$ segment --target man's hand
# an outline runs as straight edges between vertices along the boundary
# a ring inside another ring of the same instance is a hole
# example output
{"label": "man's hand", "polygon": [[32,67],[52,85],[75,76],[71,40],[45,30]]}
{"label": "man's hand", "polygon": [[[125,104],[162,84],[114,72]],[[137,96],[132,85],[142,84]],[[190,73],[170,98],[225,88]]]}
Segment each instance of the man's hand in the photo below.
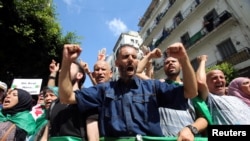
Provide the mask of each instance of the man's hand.
{"label": "man's hand", "polygon": [[200,55],[202,56],[198,56],[197,59],[198,62],[205,61],[206,63],[207,59],[207,55]]}
{"label": "man's hand", "polygon": [[189,128],[185,127],[178,133],[178,136],[177,141],[194,141],[194,136],[190,130]]}
{"label": "man's hand", "polygon": [[162,53],[160,49],[158,48],[156,48],[150,52],[151,56],[151,58],[158,58],[162,57]]}
{"label": "man's hand", "polygon": [[73,62],[79,57],[82,50],[80,46],[76,44],[66,44],[64,45],[63,56],[63,60],[67,60],[68,61]]}
{"label": "man's hand", "polygon": [[102,49],[98,51],[98,56],[97,60],[103,60],[104,61],[106,57],[106,48],[102,48]]}
{"label": "man's hand", "polygon": [[81,67],[83,68],[84,72],[88,74],[92,72],[90,71],[87,63],[82,61],[81,59],[80,62],[79,62]]}
{"label": "man's hand", "polygon": [[175,43],[171,45],[167,48],[166,52],[169,57],[173,57],[178,59],[185,58],[187,57],[187,53],[185,48],[182,43],[176,42],[178,43]]}
{"label": "man's hand", "polygon": [[60,67],[60,63],[56,63],[56,62],[53,58],[52,61],[50,65],[49,64],[49,69],[51,73],[57,73],[58,72]]}

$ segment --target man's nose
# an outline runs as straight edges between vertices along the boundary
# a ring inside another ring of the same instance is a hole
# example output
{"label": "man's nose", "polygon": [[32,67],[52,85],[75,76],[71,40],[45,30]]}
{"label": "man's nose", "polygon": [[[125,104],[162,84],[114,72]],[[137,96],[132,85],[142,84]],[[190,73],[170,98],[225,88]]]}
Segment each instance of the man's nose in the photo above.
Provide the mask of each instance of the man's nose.
{"label": "man's nose", "polygon": [[131,60],[129,61],[133,60],[133,56],[131,54],[128,58],[128,60]]}
{"label": "man's nose", "polygon": [[101,73],[103,71],[100,69],[96,72]]}

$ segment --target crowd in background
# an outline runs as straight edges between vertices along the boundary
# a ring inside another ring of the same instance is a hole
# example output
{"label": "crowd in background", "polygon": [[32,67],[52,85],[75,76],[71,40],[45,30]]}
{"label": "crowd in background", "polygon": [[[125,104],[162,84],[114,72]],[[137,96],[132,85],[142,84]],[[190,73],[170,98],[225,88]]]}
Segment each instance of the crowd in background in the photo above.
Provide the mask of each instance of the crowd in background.
{"label": "crowd in background", "polygon": [[[34,105],[31,94],[25,90],[17,88],[12,89],[7,87],[5,83],[0,81],[0,97],[1,101],[0,120],[0,137],[2,140],[31,141],[44,141],[73,140],[78,141],[85,140],[92,141],[139,140],[159,140],[163,138],[184,141],[188,140],[191,141],[196,139],[203,140],[207,140],[207,127],[210,125],[250,125],[250,79],[246,77],[238,77],[234,79],[226,86],[226,77],[221,70],[213,70],[206,72],[206,62],[209,56],[205,55],[196,56],[199,63],[198,69],[194,72],[185,48],[182,43],[174,43],[166,48],[163,54],[160,49],[156,48],[151,51],[143,45],[143,51],[144,55],[139,61],[138,56],[138,49],[129,44],[124,44],[120,46],[116,54],[115,64],[119,71],[119,80],[111,80],[113,74],[109,63],[105,61],[105,50],[100,51],[92,72],[89,68],[87,63],[78,59],[82,51],[80,46],[76,44],[64,44],[62,63],[59,63],[54,60],[49,65],[49,69],[50,73],[48,82],[46,87],[42,88],[41,93],[37,95],[37,100]],[[165,77],[158,80],[154,78],[152,59],[164,57],[164,68]],[[88,88],[84,87],[84,81],[88,75],[93,85]]]}

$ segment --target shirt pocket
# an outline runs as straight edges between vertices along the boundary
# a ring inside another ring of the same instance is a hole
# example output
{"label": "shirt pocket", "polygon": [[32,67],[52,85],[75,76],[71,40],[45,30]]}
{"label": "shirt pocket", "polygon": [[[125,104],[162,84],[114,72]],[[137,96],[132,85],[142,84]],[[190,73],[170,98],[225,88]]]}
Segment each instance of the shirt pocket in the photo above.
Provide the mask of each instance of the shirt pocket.
{"label": "shirt pocket", "polygon": [[136,94],[132,96],[132,100],[133,104],[132,109],[133,116],[132,116],[135,120],[142,121],[146,123],[153,120],[157,119],[159,117],[158,108],[156,100],[156,95],[154,94]]}
{"label": "shirt pocket", "polygon": [[109,97],[106,97],[105,103],[104,106],[105,106],[102,110],[104,117],[101,123],[105,129],[101,132],[105,132],[106,135],[115,135],[113,134],[119,135],[119,132],[117,131],[125,131],[126,129],[126,124],[124,121],[124,117],[122,111],[123,113],[122,106],[122,98],[118,97],[114,97],[113,96]]}
{"label": "shirt pocket", "polygon": [[111,96],[107,96],[105,101],[104,108],[105,112],[104,114],[105,118],[111,119],[111,117],[114,121],[115,120],[122,117],[122,112],[121,114],[122,109],[121,104],[122,106],[122,99],[121,97]]}

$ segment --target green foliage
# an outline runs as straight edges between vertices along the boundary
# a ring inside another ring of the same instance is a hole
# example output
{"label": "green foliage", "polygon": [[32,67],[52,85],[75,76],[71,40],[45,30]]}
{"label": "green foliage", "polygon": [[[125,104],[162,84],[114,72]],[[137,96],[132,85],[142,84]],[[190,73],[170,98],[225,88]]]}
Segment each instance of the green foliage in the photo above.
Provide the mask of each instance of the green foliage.
{"label": "green foliage", "polygon": [[210,67],[206,69],[206,72],[213,70],[216,70],[217,69],[222,71],[225,75],[227,83],[228,86],[229,82],[236,77],[237,77],[237,71],[233,66],[232,64],[225,62],[222,63],[217,65],[215,65]]}
{"label": "green foliage", "polygon": [[49,73],[49,65],[52,59],[54,59],[58,62],[62,61],[61,60],[62,48],[64,43],[70,43],[75,42],[79,39],[75,33],[70,32],[65,35],[67,36],[62,36],[62,30],[59,23],[57,21],[54,7],[51,0],[0,0],[0,41],[2,45],[0,49],[0,80],[6,82],[10,86],[14,78],[43,78],[43,84],[46,84]]}
{"label": "green foliage", "polygon": [[69,32],[65,35],[64,39],[64,43],[69,43],[80,44],[80,42],[78,40],[82,38],[78,36],[73,32]]}

